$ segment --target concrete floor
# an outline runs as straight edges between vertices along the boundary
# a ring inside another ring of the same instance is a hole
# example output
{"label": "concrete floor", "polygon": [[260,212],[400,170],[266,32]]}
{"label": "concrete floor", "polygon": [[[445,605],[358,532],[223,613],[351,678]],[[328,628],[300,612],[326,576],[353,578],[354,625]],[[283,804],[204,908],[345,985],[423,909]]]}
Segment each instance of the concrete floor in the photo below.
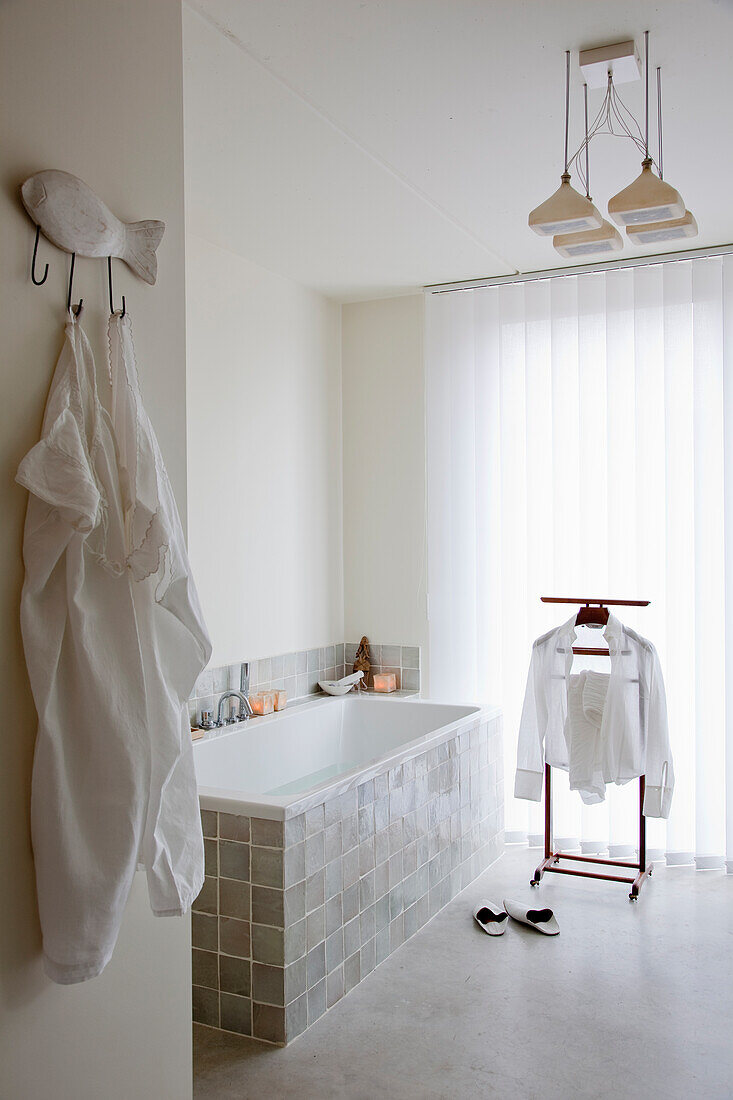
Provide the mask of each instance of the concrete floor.
{"label": "concrete floor", "polygon": [[[537,850],[512,849],[292,1045],[270,1049],[247,1039],[195,1026],[195,1100],[257,1097],[368,1100],[445,1100],[492,1097],[549,1100],[556,1098],[729,1098],[733,1096],[733,875],[658,867],[636,904],[629,903],[625,886],[547,875],[538,891],[527,884],[538,857]],[[476,927],[470,915],[478,898],[501,901],[504,896],[553,907],[561,926],[561,936],[549,939],[513,923],[502,938],[489,938]]]}

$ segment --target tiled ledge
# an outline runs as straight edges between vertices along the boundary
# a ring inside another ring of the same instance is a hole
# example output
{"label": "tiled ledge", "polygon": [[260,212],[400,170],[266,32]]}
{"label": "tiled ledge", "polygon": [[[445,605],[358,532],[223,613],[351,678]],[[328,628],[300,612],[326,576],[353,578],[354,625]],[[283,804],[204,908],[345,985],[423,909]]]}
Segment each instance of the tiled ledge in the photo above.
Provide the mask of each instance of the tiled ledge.
{"label": "tiled ledge", "polygon": [[[338,680],[352,670],[358,643],[335,643],[331,645],[269,657],[250,660],[250,692],[274,689],[286,690],[289,702],[301,700],[319,693],[318,680]],[[398,688],[417,694],[421,686],[421,655],[419,647],[370,643],[372,672],[394,672]],[[189,702],[189,713],[192,724],[198,723],[202,710],[216,712],[221,695],[228,690],[242,690],[242,662],[205,670],[199,678]]]}

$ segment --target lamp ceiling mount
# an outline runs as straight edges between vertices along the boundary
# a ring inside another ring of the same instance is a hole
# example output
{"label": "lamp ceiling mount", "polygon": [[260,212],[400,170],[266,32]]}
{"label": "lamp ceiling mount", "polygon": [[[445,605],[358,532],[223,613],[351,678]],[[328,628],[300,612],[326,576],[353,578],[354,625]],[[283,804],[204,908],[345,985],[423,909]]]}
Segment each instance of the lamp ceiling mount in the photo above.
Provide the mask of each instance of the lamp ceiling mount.
{"label": "lamp ceiling mount", "polygon": [[614,84],[628,83],[640,79],[642,71],[640,55],[633,40],[625,41],[579,51],[579,65],[585,80],[589,88],[605,88],[608,81],[608,73],[612,74]]}

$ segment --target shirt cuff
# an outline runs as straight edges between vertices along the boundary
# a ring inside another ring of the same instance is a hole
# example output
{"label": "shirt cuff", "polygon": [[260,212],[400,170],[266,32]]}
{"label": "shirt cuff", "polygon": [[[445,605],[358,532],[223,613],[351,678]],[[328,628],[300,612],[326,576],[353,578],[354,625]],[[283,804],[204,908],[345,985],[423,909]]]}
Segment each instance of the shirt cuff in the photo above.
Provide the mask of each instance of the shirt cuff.
{"label": "shirt cuff", "polygon": [[672,794],[672,788],[664,786],[652,786],[646,783],[645,790],[645,794],[643,806],[643,813],[645,817],[661,818],[666,819],[668,818],[671,806]]}
{"label": "shirt cuff", "polygon": [[520,769],[518,768],[516,772],[514,794],[516,798],[531,800],[537,802],[541,802],[543,781],[543,773]]}

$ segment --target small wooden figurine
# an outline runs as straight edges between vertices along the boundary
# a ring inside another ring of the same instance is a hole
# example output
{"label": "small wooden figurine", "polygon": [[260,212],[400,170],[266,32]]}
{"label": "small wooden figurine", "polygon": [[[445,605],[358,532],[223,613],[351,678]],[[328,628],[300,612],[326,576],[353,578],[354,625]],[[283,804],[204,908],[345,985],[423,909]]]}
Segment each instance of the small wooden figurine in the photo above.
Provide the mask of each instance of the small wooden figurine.
{"label": "small wooden figurine", "polygon": [[353,672],[361,671],[364,675],[357,685],[357,691],[364,691],[367,687],[367,682],[370,677],[371,664],[370,659],[369,641],[367,637],[363,636],[357,649],[353,666]]}

